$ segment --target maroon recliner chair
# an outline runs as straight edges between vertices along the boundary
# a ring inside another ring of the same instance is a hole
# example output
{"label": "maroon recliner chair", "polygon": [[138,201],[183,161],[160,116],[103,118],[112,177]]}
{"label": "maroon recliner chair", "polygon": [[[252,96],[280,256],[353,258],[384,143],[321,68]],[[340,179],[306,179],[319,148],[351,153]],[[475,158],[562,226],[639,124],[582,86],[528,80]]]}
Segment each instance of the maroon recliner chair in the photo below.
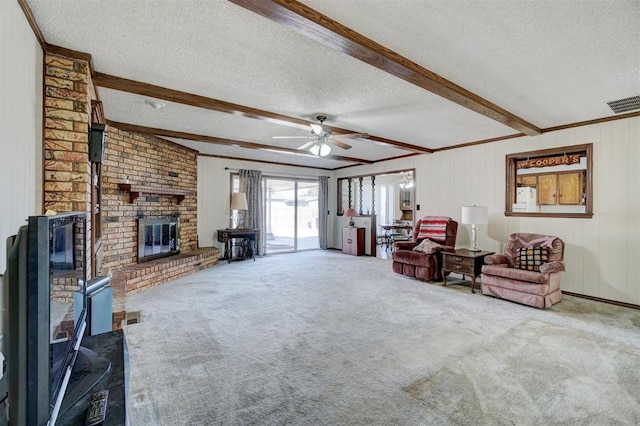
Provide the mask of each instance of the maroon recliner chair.
{"label": "maroon recliner chair", "polygon": [[[454,251],[457,234],[458,223],[450,217],[436,216],[426,216],[416,222],[413,231],[413,240],[409,242],[397,242],[393,243],[392,264],[394,272],[425,281],[439,281],[443,280],[442,271],[442,250]],[[428,251],[417,251],[413,249],[426,239],[434,243]]]}

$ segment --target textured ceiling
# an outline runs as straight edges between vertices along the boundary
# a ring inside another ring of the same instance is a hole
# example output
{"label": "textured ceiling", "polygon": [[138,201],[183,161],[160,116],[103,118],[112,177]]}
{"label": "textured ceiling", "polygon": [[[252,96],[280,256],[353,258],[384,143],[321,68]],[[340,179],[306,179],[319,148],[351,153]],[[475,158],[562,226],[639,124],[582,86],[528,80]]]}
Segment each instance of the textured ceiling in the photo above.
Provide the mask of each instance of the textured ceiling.
{"label": "textured ceiling", "polygon": [[[219,0],[146,1],[26,0],[47,43],[93,55],[94,71],[310,121],[321,112],[329,116],[326,124],[432,150],[521,132],[445,99],[230,2]],[[606,102],[640,94],[640,3],[636,1],[478,1],[304,0],[304,4],[542,129],[612,116]],[[149,97],[98,87],[106,117],[112,121],[292,149],[304,144],[304,140],[271,139],[277,135],[308,135],[307,130],[165,101],[166,108],[155,111],[144,102]],[[338,168],[358,161],[340,161],[174,139],[205,154],[270,161],[314,167]],[[334,148],[331,154],[374,162],[413,152],[360,139],[351,141],[352,149]]]}

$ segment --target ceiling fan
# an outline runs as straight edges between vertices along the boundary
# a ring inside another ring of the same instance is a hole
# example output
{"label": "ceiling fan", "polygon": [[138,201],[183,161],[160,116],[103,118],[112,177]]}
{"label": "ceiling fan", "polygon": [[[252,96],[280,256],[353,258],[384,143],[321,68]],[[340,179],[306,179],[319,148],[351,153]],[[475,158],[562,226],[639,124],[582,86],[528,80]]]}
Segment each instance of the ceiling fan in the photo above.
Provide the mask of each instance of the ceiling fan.
{"label": "ceiling fan", "polygon": [[311,130],[311,134],[307,136],[273,136],[272,139],[309,139],[309,141],[296,149],[302,150],[308,150],[314,155],[323,157],[329,154],[331,150],[330,144],[343,149],[350,149],[352,146],[342,142],[338,138],[350,139],[357,138],[366,138],[370,136],[365,133],[358,133],[340,134],[334,135],[331,129],[325,128],[322,123],[328,118],[323,115],[319,115],[315,118],[321,123],[317,124],[310,124]]}

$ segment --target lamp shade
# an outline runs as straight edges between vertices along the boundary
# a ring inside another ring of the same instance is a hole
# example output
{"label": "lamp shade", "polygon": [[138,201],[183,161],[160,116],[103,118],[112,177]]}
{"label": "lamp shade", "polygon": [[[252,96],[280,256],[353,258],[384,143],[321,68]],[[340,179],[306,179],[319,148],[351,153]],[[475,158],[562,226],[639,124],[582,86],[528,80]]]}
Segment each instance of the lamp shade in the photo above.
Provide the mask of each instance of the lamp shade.
{"label": "lamp shade", "polygon": [[331,148],[327,143],[323,142],[318,142],[320,143],[315,144],[309,149],[312,154],[323,157],[328,155],[330,153],[331,149]]}
{"label": "lamp shade", "polygon": [[230,207],[231,210],[248,210],[247,200],[246,197],[246,193],[239,192],[237,193],[233,193],[232,195]]}
{"label": "lamp shade", "polygon": [[462,220],[461,220],[463,224],[484,224],[488,223],[488,206],[473,206],[463,206],[462,209]]}
{"label": "lamp shade", "polygon": [[352,217],[359,216],[358,212],[354,209],[350,207],[344,211],[343,215],[347,217]]}

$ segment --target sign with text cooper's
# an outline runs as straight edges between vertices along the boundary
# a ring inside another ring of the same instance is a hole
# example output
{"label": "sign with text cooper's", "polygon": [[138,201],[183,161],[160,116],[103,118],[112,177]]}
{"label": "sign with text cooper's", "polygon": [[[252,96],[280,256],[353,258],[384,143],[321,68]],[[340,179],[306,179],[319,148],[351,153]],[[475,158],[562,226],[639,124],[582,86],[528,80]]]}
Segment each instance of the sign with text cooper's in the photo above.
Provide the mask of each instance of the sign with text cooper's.
{"label": "sign with text cooper's", "polygon": [[580,154],[570,154],[572,155],[567,155],[551,157],[546,157],[517,161],[517,169],[531,168],[538,167],[545,167],[554,166],[575,164],[580,163]]}

